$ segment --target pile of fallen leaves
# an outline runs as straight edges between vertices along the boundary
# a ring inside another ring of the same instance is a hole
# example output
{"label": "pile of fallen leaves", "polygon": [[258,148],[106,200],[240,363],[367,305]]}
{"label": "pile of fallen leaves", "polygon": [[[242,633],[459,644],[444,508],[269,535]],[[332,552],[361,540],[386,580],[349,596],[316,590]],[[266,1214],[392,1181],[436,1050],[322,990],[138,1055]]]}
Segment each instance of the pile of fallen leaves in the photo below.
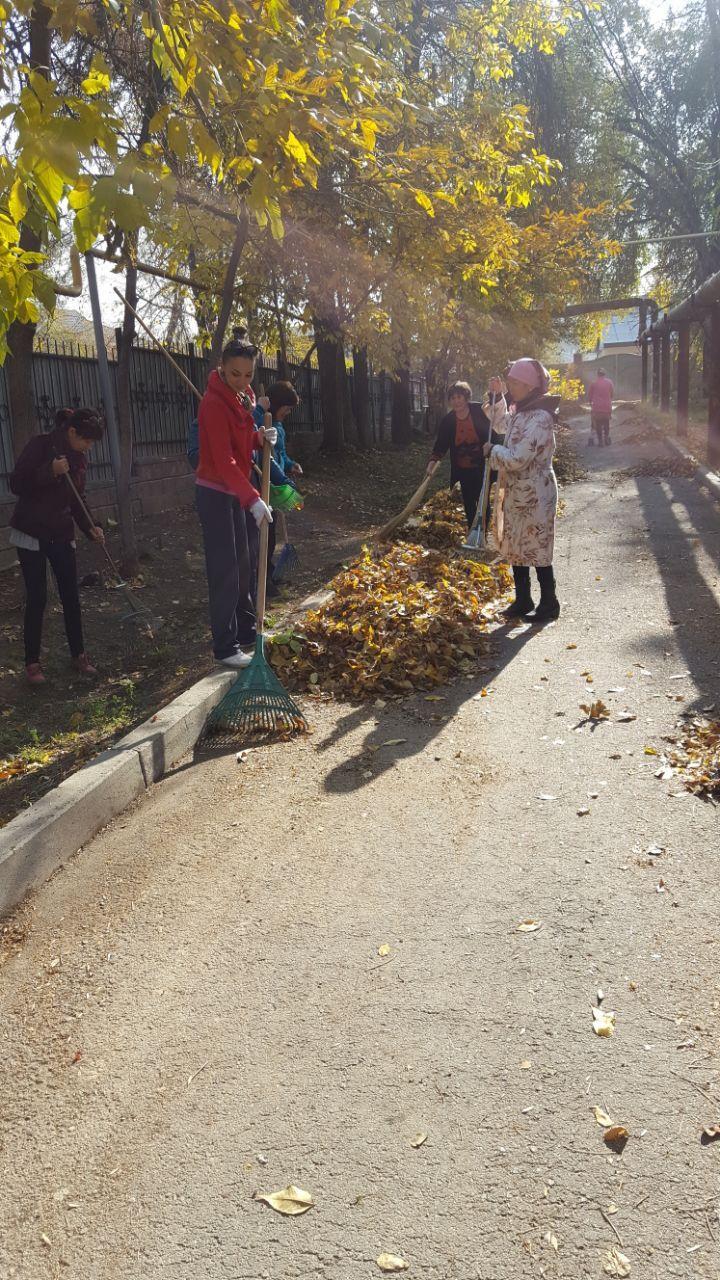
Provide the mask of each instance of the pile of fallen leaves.
{"label": "pile of fallen leaves", "polygon": [[561,422],[556,430],[556,446],[553,461],[553,467],[559,483],[566,484],[587,478],[587,473],[579,461],[573,442],[573,433],[570,427]]}
{"label": "pile of fallen leaves", "polygon": [[472,672],[477,658],[485,650],[485,626],[496,614],[501,597],[511,584],[507,566],[489,566],[459,557],[451,561],[440,552],[401,542],[385,554],[364,547],[362,554],[330,584],[333,595],[322,607],[307,614],[297,631],[275,637],[269,651],[271,664],[282,681],[297,690],[319,690],[355,700],[378,697],[397,697],[416,690],[429,690],[460,674]]}
{"label": "pile of fallen leaves", "polygon": [[681,778],[688,790],[720,800],[720,720],[712,720],[702,717],[694,717],[683,729],[672,750],[667,752],[668,762]]}
{"label": "pile of fallen leaves", "polygon": [[664,457],[643,460],[625,469],[613,473],[614,478],[621,479],[636,477],[680,478],[690,478],[694,476],[698,466],[692,459],[679,456],[677,457]]}
{"label": "pile of fallen leaves", "polygon": [[431,549],[445,550],[458,549],[464,540],[467,533],[467,525],[464,512],[459,496],[447,489],[441,489],[430,498],[419,512],[408,519],[398,534],[398,540],[409,542]]}

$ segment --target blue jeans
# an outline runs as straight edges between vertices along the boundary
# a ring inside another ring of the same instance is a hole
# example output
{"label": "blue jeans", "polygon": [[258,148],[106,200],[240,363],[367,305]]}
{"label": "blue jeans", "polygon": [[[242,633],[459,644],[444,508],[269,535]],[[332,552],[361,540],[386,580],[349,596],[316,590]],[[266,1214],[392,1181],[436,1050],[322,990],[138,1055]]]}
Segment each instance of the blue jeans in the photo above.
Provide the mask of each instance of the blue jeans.
{"label": "blue jeans", "polygon": [[196,485],[196,506],[202,528],[208,585],[210,617],[214,656],[218,659],[226,658],[241,648],[251,647],[255,643],[254,572],[246,513],[234,496],[200,485]]}

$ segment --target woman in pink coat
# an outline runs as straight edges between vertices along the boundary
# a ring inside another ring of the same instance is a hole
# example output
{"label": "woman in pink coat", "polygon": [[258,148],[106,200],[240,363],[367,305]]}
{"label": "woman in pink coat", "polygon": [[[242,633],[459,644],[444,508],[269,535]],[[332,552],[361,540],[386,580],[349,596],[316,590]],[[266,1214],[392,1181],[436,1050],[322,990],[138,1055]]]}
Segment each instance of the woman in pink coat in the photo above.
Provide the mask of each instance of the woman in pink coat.
{"label": "woman in pink coat", "polygon": [[[515,582],[516,601],[504,612],[508,618],[528,617],[533,622],[542,623],[558,619],[560,612],[552,564],[558,495],[557,480],[552,466],[555,443],[554,429],[560,397],[548,395],[549,375],[540,362],[528,357],[514,362],[507,373],[507,386],[514,408],[506,415],[504,444],[486,445],[485,450],[493,470],[499,470],[498,497],[495,506],[495,532],[501,558],[511,565]],[[541,595],[537,609],[531,597],[530,566],[535,567]],[[502,394],[504,388],[500,378],[492,378],[489,387],[490,394]],[[503,430],[502,424],[496,423],[496,430]]]}

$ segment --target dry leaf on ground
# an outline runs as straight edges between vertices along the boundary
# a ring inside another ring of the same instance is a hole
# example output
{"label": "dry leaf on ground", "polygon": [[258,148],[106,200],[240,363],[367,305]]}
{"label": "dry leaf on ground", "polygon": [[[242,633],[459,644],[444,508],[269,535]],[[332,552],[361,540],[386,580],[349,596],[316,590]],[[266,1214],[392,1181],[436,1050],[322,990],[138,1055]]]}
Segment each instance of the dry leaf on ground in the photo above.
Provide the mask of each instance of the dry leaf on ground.
{"label": "dry leaf on ground", "polygon": [[382,957],[390,955],[391,949],[389,944],[385,943],[380,945],[377,950],[377,954]]}
{"label": "dry leaf on ground", "polygon": [[605,1143],[619,1154],[624,1148],[630,1136],[629,1131],[623,1125],[613,1125],[606,1129],[603,1135],[603,1139]]}
{"label": "dry leaf on ground", "polygon": [[720,720],[712,720],[696,716],[683,729],[673,749],[668,752],[668,760],[677,772],[687,790],[720,800]]}
{"label": "dry leaf on ground", "polygon": [[620,712],[616,718],[618,722],[624,723],[634,721],[638,718],[636,714],[628,710],[624,710]]}
{"label": "dry leaf on ground", "polygon": [[557,1252],[559,1247],[559,1243],[557,1238],[551,1230],[548,1230],[545,1234],[544,1239],[550,1244],[553,1249]]}
{"label": "dry leaf on ground", "polygon": [[383,1252],[376,1260],[378,1266],[383,1272],[390,1273],[405,1271],[409,1269],[409,1263],[401,1257]]}
{"label": "dry leaf on ground", "polygon": [[523,932],[534,932],[540,930],[542,927],[542,921],[531,919],[527,919],[518,924],[516,931]]}
{"label": "dry leaf on ground", "polygon": [[605,1128],[609,1128],[613,1123],[611,1119],[605,1111],[600,1106],[595,1106],[593,1109],[593,1113],[596,1120],[599,1125]]}
{"label": "dry leaf on ground", "polygon": [[256,1193],[255,1199],[267,1204],[275,1211],[285,1216],[298,1216],[306,1212],[316,1204],[308,1192],[291,1184],[279,1192],[263,1194]]}
{"label": "dry leaf on ground", "polygon": [[626,1255],[616,1248],[612,1248],[606,1253],[603,1263],[603,1271],[610,1276],[624,1278],[630,1276],[631,1272],[631,1264]]}
{"label": "dry leaf on ground", "polygon": [[704,1126],[701,1139],[704,1145],[720,1140],[720,1124],[714,1124],[716,1125]]}
{"label": "dry leaf on ground", "polygon": [[580,704],[580,708],[585,714],[587,718],[597,722],[608,719],[610,715],[610,711],[606,704],[600,699],[596,699],[592,703],[586,704]]}
{"label": "dry leaf on ground", "polygon": [[411,1139],[410,1146],[416,1149],[422,1146],[426,1142],[428,1137],[427,1133],[420,1131]]}
{"label": "dry leaf on ground", "polygon": [[612,1036],[615,1030],[615,1021],[616,1015],[614,1011],[606,1011],[598,1007],[592,1007],[593,1027],[593,1031],[597,1036],[606,1038]]}

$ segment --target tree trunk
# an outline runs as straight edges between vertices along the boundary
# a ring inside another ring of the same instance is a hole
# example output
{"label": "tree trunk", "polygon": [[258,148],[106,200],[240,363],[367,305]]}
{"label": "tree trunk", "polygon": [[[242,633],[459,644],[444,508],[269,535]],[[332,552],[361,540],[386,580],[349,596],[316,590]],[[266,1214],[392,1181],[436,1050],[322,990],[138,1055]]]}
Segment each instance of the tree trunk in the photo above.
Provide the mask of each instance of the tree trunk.
{"label": "tree trunk", "polygon": [[344,402],[343,389],[340,378],[340,367],[338,359],[338,338],[334,331],[316,319],[314,326],[315,330],[323,424],[322,450],[332,453],[341,453],[344,448]]}
{"label": "tree trunk", "polygon": [[248,239],[249,229],[247,213],[243,212],[239,220],[224,280],[219,312],[212,340],[210,358],[211,368],[219,363],[224,344],[225,336],[233,305],[237,272],[241,256]]}
{"label": "tree trunk", "polygon": [[[13,450],[16,459],[37,429],[32,383],[32,356],[36,326],[15,321],[9,328],[7,337],[9,353],[6,368],[7,389],[13,437]],[[50,25],[53,11],[41,3],[33,6],[30,16],[29,31],[29,67],[33,70],[48,79],[52,35]],[[38,252],[43,248],[39,236],[27,226],[22,225],[20,237],[20,247],[27,252]]]}
{"label": "tree trunk", "polygon": [[354,389],[354,406],[358,445],[360,449],[368,449],[371,440],[369,369],[367,349],[355,347],[353,351]]}
{"label": "tree trunk", "polygon": [[448,369],[447,362],[441,357],[434,357],[426,362],[425,369],[425,378],[428,397],[428,415],[427,426],[429,434],[433,435],[437,430],[440,421],[445,414],[447,409],[446,395],[447,391]]}
{"label": "tree trunk", "polygon": [[[131,395],[131,376],[132,354],[135,332],[135,318],[129,310],[125,307],[118,351],[117,373],[116,377],[118,429],[121,467],[117,482],[118,512],[122,551],[121,566],[123,573],[129,577],[135,576],[140,568],[132,508],[131,486],[133,451]],[[131,306],[137,310],[137,268],[133,265],[127,265],[125,296]]]}
{"label": "tree trunk", "polygon": [[345,439],[357,443],[357,429],[352,398],[351,387],[346,365],[344,345],[339,342],[337,347],[338,357],[338,375],[340,387],[342,392],[344,433]]}
{"label": "tree trunk", "polygon": [[405,448],[412,442],[410,367],[404,364],[395,371],[395,378],[393,384],[391,422],[391,440],[396,447]]}

